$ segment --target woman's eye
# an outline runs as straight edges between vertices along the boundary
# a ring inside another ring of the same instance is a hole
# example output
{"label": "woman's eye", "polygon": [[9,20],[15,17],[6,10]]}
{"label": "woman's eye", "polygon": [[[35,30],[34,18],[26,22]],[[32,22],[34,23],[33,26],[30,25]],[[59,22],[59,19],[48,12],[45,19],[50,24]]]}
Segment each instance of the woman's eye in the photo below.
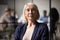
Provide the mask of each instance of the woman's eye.
{"label": "woman's eye", "polygon": [[29,9],[26,10],[29,11]]}

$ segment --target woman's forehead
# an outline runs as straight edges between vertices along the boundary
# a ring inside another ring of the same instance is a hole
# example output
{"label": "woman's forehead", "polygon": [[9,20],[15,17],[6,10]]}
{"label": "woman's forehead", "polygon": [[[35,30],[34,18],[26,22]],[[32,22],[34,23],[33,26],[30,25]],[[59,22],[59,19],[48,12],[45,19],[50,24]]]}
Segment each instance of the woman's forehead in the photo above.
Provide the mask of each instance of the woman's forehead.
{"label": "woman's forehead", "polygon": [[34,8],[33,5],[28,5],[27,4],[26,9],[30,8],[30,9]]}
{"label": "woman's forehead", "polygon": [[36,9],[36,7],[34,5],[30,4],[29,4],[25,6],[25,9]]}

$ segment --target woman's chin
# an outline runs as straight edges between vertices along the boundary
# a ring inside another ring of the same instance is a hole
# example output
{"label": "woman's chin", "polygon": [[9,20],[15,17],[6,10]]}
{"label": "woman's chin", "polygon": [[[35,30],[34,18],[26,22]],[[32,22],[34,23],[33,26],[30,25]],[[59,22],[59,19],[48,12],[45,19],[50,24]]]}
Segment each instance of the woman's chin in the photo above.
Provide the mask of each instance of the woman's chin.
{"label": "woman's chin", "polygon": [[32,21],[34,19],[30,18],[28,20]]}

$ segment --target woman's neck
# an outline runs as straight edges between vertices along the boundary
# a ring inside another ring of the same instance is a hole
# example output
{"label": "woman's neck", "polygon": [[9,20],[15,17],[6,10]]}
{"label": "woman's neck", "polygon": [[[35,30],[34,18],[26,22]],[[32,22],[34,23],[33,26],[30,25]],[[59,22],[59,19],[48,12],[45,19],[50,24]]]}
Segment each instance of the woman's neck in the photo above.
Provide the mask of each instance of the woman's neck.
{"label": "woman's neck", "polygon": [[33,27],[35,25],[35,21],[29,21],[28,23],[28,27]]}

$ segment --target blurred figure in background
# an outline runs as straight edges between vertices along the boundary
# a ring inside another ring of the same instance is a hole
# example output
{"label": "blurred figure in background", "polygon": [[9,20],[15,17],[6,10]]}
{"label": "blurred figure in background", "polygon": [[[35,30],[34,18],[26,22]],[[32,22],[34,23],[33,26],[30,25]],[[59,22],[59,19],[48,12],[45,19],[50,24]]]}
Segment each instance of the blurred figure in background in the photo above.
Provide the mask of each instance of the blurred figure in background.
{"label": "blurred figure in background", "polygon": [[0,30],[4,30],[7,26],[8,22],[10,22],[9,17],[9,16],[11,9],[9,8],[5,8],[4,13],[0,19]]}
{"label": "blurred figure in background", "polygon": [[10,33],[11,32],[7,33],[9,32],[6,33],[8,27],[8,23],[10,23],[11,22],[9,18],[10,17],[11,9],[9,8],[5,8],[4,13],[0,19],[0,31],[6,31],[4,32],[0,35],[4,38],[7,38],[8,40]]}
{"label": "blurred figure in background", "polygon": [[[11,9],[11,8],[5,8],[4,13],[0,19],[0,29],[1,31],[6,31],[6,32],[4,32],[4,34],[2,33],[3,34],[3,38],[9,39],[8,40],[11,39],[11,36],[14,33],[14,31],[17,25],[16,24],[17,23],[17,19],[15,15],[17,14],[16,14],[14,9]],[[7,32],[7,33],[6,32]],[[5,34],[5,35],[4,34]]]}
{"label": "blurred figure in background", "polygon": [[10,20],[12,21],[12,25],[13,23],[15,28],[16,28],[18,23],[17,20],[18,20],[18,16],[15,10],[13,9],[11,9]]}
{"label": "blurred figure in background", "polygon": [[59,14],[56,8],[51,8],[50,15],[50,39],[53,40],[53,34],[57,35],[56,34],[55,32],[57,28],[57,26],[56,25],[59,19]]}
{"label": "blurred figure in background", "polygon": [[39,20],[38,18],[38,22],[42,23],[47,24],[49,31],[50,33],[50,19],[48,15],[47,17],[47,10],[43,10],[43,16],[40,16]]}
{"label": "blurred figure in background", "polygon": [[47,12],[45,9],[43,12],[43,16],[40,17],[40,21],[44,21],[42,22],[46,24],[48,23],[48,19]]}
{"label": "blurred figure in background", "polygon": [[15,10],[13,9],[11,9],[11,11],[9,19],[9,20],[12,22],[8,23],[8,25],[10,29],[11,30],[13,30],[9,33],[8,37],[9,35],[9,40],[11,39],[12,35],[14,32],[14,31],[16,28],[18,24],[17,20],[19,19],[16,17],[17,15]]}
{"label": "blurred figure in background", "polygon": [[11,19],[11,20],[15,21],[13,20],[17,21],[18,18],[17,15],[16,11],[13,9],[11,9],[11,15],[10,13]]}

